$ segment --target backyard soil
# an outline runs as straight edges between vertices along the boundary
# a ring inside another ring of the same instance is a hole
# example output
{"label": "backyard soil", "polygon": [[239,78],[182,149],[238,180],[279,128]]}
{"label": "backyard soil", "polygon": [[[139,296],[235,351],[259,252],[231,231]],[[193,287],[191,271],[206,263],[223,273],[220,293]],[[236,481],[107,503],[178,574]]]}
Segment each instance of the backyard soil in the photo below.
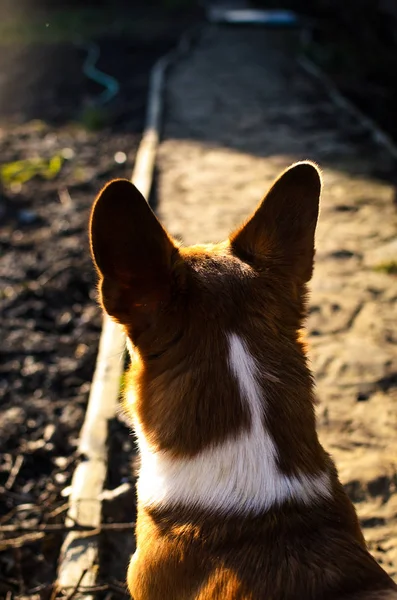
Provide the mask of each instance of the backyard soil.
{"label": "backyard soil", "polygon": [[[95,103],[103,88],[84,75],[83,64],[87,55],[87,48],[67,43],[48,45],[0,46],[0,165],[3,182],[0,186],[0,308],[2,319],[0,378],[0,527],[15,527],[15,532],[0,532],[0,598],[51,598],[63,533],[45,534],[17,533],[20,526],[34,528],[38,524],[62,524],[67,506],[67,491],[78,457],[76,449],[90,388],[101,326],[101,312],[96,301],[96,279],[89,254],[87,227],[90,207],[101,186],[111,178],[130,177],[144,121],[150,68],[159,57],[172,48],[186,24],[182,20],[146,41],[107,38],[95,40],[100,50],[98,68],[116,78],[120,85],[119,94],[105,106],[98,109]],[[127,428],[120,422],[115,422],[112,434],[112,448],[130,451],[133,443]],[[124,596],[124,571],[117,570],[105,577],[113,586],[115,599]],[[108,483],[133,480],[128,462],[118,466]],[[121,582],[113,582],[118,573]]]}

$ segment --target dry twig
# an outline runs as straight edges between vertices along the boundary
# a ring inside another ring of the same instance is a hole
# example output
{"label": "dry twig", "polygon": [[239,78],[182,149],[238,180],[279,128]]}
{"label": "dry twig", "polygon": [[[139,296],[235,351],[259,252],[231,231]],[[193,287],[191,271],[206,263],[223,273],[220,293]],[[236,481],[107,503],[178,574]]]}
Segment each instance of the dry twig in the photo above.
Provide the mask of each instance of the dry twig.
{"label": "dry twig", "polygon": [[0,534],[23,534],[16,537],[0,540],[0,552],[9,548],[19,548],[27,544],[36,542],[49,534],[59,533],[64,534],[72,532],[80,532],[92,536],[97,535],[104,531],[116,532],[120,532],[132,530],[135,526],[134,522],[128,523],[106,523],[102,524],[98,527],[93,527],[76,524],[69,526],[62,524],[40,524],[33,526],[8,525],[0,527]]}
{"label": "dry twig", "polygon": [[11,490],[19,473],[24,461],[24,459],[23,455],[18,455],[15,460],[14,464],[9,474],[9,476],[4,486],[5,490]]}
{"label": "dry twig", "polygon": [[125,531],[133,529],[135,526],[135,522],[127,522],[125,523],[106,523],[102,524],[98,527],[87,526],[76,524],[69,526],[62,524],[38,524],[34,526],[30,526],[10,525],[0,526],[0,534],[3,533],[40,533],[38,532],[51,533],[57,532],[64,533],[68,533],[74,531],[97,533],[101,533],[103,531]]}

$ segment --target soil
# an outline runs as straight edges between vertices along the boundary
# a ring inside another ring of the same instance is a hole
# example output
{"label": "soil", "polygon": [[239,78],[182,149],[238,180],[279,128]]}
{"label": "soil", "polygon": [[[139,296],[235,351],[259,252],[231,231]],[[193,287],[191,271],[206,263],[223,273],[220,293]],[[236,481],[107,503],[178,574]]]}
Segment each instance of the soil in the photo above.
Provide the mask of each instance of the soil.
{"label": "soil", "polygon": [[[111,178],[130,177],[144,121],[150,68],[158,58],[172,47],[187,24],[181,21],[145,40],[101,38],[94,40],[101,51],[97,67],[117,79],[121,87],[116,97],[98,111],[94,105],[103,88],[85,76],[82,69],[86,54],[86,48],[69,43],[0,46],[0,168],[16,161],[55,158],[62,163],[59,172],[42,171],[23,183],[22,178],[30,166],[25,164],[21,177],[11,181],[4,177],[0,190],[0,258],[2,333],[0,376],[0,527],[16,529],[0,532],[0,598],[51,598],[63,533],[43,534],[17,532],[20,526],[34,528],[38,524],[62,524],[67,506],[67,491],[78,456],[76,449],[90,388],[101,325],[101,312],[96,301],[96,279],[89,252],[87,230],[90,207],[101,186]],[[133,444],[128,430],[120,421],[114,424],[113,446],[129,450]],[[124,572],[119,568],[106,573],[106,580],[113,583],[115,598],[124,597]],[[109,476],[109,486],[133,479],[128,463]]]}

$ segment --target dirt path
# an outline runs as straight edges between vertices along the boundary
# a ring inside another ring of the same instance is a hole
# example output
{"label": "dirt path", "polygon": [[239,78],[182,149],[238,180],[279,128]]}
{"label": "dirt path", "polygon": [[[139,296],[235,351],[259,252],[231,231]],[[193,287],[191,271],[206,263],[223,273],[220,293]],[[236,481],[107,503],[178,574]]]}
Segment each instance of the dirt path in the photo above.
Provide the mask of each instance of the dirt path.
{"label": "dirt path", "polygon": [[325,188],[317,240],[317,263],[312,289],[309,329],[313,367],[317,378],[319,402],[318,419],[322,441],[335,458],[343,481],[357,507],[370,548],[377,558],[393,576],[397,576],[397,346],[396,321],[397,278],[389,272],[397,255],[395,190],[391,183],[395,166],[384,152],[372,142],[360,125],[334,107],[322,90],[299,69],[296,62],[296,44],[293,34],[237,29],[219,29],[208,27],[195,50],[174,70],[169,82],[164,140],[160,148],[158,195],[161,216],[172,232],[189,243],[220,240],[252,210],[278,172],[294,160],[309,158],[318,162],[324,171]]}

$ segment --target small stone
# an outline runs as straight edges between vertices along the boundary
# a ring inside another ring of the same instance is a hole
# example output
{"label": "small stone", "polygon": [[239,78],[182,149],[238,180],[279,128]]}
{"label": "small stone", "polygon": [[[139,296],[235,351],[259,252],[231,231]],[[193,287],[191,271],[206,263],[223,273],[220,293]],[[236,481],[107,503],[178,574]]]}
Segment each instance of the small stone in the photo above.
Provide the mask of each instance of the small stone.
{"label": "small stone", "polygon": [[59,324],[62,325],[67,325],[71,322],[73,317],[71,313],[72,312],[66,311],[60,316],[59,320]]}
{"label": "small stone", "polygon": [[66,160],[70,160],[74,158],[75,154],[75,152],[72,148],[66,147],[67,148],[63,148],[61,152],[61,156]]}
{"label": "small stone", "polygon": [[127,159],[127,155],[123,152],[121,151],[115,152],[114,159],[116,163],[121,164],[125,163]]}
{"label": "small stone", "polygon": [[79,343],[75,351],[75,357],[77,358],[81,358],[86,354],[88,350],[88,346],[86,344],[82,343]]}
{"label": "small stone", "polygon": [[86,382],[80,386],[79,390],[81,394],[87,394],[90,392],[91,386],[91,382]]}
{"label": "small stone", "polygon": [[61,469],[65,469],[66,468],[68,463],[68,459],[64,456],[58,456],[54,458],[53,461],[56,466]]}
{"label": "small stone", "polygon": [[68,477],[68,473],[60,472],[61,473],[56,473],[54,476],[55,482],[62,485],[67,481]]}

